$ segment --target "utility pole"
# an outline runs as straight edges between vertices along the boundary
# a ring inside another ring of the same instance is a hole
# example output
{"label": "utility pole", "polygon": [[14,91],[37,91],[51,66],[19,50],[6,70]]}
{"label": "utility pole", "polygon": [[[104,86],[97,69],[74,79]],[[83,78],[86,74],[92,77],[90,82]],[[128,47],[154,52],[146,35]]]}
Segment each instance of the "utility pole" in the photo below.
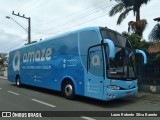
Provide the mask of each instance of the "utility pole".
{"label": "utility pole", "polygon": [[12,13],[12,14],[16,16],[24,18],[28,20],[28,44],[31,44],[31,18],[29,17],[25,17],[24,13],[22,17],[19,13],[17,14],[15,14],[13,10]]}

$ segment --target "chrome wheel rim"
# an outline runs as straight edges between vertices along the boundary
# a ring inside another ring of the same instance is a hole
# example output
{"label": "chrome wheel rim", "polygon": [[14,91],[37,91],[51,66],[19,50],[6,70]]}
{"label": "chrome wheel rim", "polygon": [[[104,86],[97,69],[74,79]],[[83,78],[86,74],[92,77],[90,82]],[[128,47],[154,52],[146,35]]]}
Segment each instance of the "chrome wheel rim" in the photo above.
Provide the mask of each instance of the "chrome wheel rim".
{"label": "chrome wheel rim", "polygon": [[17,86],[21,85],[20,84],[20,80],[21,79],[17,78]]}
{"label": "chrome wheel rim", "polygon": [[72,95],[73,91],[72,85],[69,84],[65,86],[65,95],[68,96]]}

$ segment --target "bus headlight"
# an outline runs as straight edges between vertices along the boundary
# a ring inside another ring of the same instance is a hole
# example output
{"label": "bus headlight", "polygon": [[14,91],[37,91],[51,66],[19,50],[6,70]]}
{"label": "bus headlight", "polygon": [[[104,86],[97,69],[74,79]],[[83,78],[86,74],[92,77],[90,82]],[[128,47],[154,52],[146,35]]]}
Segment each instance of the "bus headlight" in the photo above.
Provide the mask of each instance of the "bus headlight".
{"label": "bus headlight", "polygon": [[117,86],[108,85],[110,86],[106,86],[110,89],[113,90],[119,90],[121,88]]}

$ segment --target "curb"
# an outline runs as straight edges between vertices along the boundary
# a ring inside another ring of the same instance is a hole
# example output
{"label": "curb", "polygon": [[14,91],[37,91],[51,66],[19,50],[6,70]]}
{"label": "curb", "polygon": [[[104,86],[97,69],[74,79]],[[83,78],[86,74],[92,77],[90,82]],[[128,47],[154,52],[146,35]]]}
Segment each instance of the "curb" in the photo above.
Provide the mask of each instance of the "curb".
{"label": "curb", "polygon": [[139,85],[138,88],[139,86],[139,91],[149,92],[154,93],[160,93],[160,86],[148,85]]}

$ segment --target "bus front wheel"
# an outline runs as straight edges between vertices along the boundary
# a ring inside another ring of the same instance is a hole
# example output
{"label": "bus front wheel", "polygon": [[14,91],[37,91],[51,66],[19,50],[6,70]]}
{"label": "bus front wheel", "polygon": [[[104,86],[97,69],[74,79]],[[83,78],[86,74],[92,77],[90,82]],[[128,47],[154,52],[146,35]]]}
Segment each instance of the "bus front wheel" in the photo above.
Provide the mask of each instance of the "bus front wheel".
{"label": "bus front wheel", "polygon": [[75,97],[75,89],[73,83],[70,81],[66,81],[63,85],[62,92],[65,98],[68,99],[74,99]]}

